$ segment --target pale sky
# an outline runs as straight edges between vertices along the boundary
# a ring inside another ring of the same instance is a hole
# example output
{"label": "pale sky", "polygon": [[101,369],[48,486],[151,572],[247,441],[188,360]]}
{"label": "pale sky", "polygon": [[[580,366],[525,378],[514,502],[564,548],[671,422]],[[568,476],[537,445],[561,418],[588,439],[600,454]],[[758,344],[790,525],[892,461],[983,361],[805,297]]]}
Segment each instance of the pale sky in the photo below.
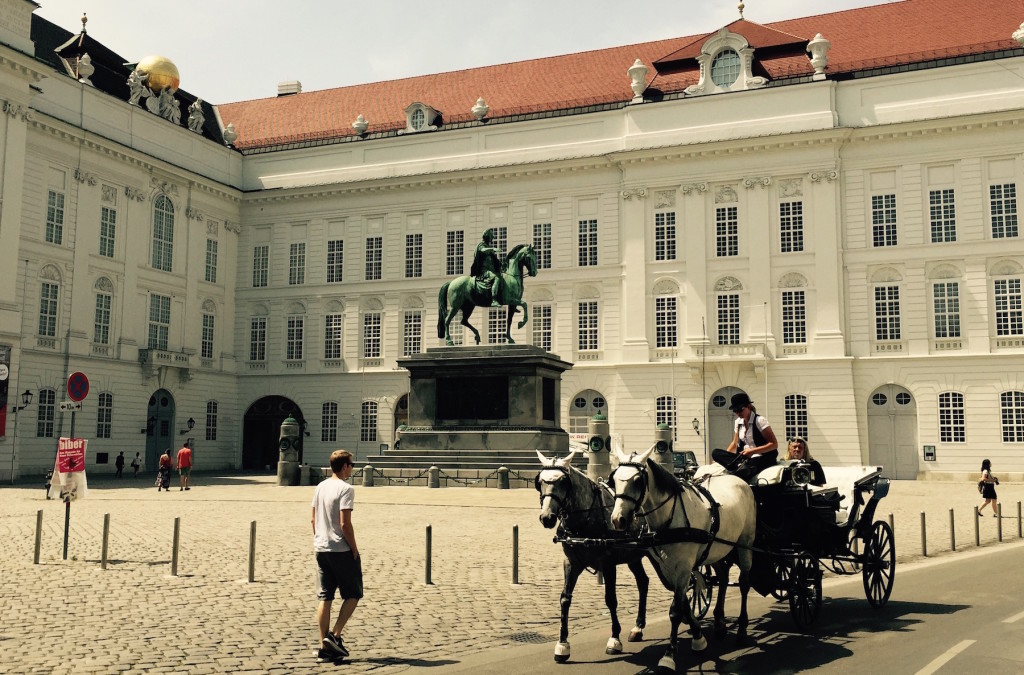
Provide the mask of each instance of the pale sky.
{"label": "pale sky", "polygon": [[[88,14],[87,32],[131,63],[153,54],[169,57],[178,66],[182,88],[215,104],[276,96],[278,81],[300,80],[304,92],[421,75],[711,32],[738,18],[737,0],[647,0],[635,3],[618,0],[506,0],[502,2],[378,0],[179,0],[172,3],[150,0],[37,0],[41,6],[36,13],[69,31],[78,32],[83,10]],[[883,3],[891,0],[746,0],[744,19],[764,23]]]}

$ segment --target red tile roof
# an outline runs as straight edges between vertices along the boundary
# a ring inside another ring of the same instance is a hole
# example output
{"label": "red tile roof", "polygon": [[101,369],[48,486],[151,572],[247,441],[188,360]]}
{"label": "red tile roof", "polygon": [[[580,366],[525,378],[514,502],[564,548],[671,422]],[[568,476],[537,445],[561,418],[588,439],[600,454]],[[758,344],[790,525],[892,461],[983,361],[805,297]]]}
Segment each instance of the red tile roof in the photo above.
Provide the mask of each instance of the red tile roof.
{"label": "red tile roof", "polygon": [[[422,102],[440,111],[444,125],[473,121],[471,109],[479,96],[490,106],[489,119],[597,105],[629,102],[633,95],[626,71],[637,58],[650,67],[657,62],[668,70],[659,74],[652,66],[647,85],[665,94],[678,93],[700,79],[695,56],[710,33],[486,67],[221,105],[219,109],[223,123],[234,123],[238,136],[234,146],[242,151],[356,135],[350,125],[360,113],[370,122],[369,134],[405,129],[404,109],[412,102]],[[1011,36],[1024,18],[1024,0],[907,0],[762,25],[741,19],[729,26],[744,36],[754,48],[768,49],[761,59],[754,52],[760,68],[774,79],[810,75],[813,71],[801,46],[819,32],[832,43],[827,71],[832,76],[873,68],[894,66],[956,56],[1019,48]]]}

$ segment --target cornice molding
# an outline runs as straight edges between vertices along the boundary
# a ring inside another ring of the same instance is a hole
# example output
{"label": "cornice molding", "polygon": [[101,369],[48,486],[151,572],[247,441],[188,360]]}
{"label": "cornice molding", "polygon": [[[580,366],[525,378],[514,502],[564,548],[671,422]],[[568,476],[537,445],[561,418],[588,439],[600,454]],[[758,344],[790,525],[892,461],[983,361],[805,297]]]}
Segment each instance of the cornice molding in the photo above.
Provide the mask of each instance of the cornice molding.
{"label": "cornice molding", "polygon": [[30,80],[34,83],[42,80],[47,76],[45,72],[37,70],[30,65],[31,61],[22,62],[24,61],[14,59],[0,52],[0,68],[6,68]]}

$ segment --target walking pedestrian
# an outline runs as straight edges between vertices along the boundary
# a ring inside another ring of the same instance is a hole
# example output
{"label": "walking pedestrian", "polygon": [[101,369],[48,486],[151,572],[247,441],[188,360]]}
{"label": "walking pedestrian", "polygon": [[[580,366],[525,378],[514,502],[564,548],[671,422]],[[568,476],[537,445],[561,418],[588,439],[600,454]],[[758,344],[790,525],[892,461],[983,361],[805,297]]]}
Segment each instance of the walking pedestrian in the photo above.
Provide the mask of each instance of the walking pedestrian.
{"label": "walking pedestrian", "polygon": [[191,445],[191,440],[185,442],[183,447],[177,453],[176,458],[176,462],[179,473],[179,491],[185,490],[189,490],[190,473],[193,465],[193,459]]}
{"label": "walking pedestrian", "polygon": [[158,492],[162,489],[169,492],[170,474],[173,462],[170,455],[170,448],[166,448],[159,460],[157,484]]}
{"label": "walking pedestrian", "polygon": [[991,474],[991,461],[987,458],[983,460],[981,467],[982,480],[983,484],[982,489],[982,496],[985,501],[979,509],[979,513],[984,510],[985,506],[992,504],[993,517],[999,517],[996,492],[995,487],[999,483],[998,478]]}
{"label": "walking pedestrian", "polygon": [[[321,641],[317,654],[318,661],[336,661],[349,656],[349,650],[344,644],[341,633],[363,595],[361,563],[351,518],[354,501],[354,489],[347,481],[353,470],[353,455],[345,450],[336,450],[330,455],[331,477],[317,485],[312,502],[312,523],[319,582],[317,618]],[[331,606],[337,589],[343,600],[333,631],[329,630]]]}
{"label": "walking pedestrian", "polygon": [[133,478],[137,478],[138,475],[142,466],[142,460],[139,452],[137,452],[131,464],[134,471]]}
{"label": "walking pedestrian", "polygon": [[117,457],[115,461],[115,469],[116,467],[115,478],[122,479],[122,474],[125,463],[124,453],[122,450]]}

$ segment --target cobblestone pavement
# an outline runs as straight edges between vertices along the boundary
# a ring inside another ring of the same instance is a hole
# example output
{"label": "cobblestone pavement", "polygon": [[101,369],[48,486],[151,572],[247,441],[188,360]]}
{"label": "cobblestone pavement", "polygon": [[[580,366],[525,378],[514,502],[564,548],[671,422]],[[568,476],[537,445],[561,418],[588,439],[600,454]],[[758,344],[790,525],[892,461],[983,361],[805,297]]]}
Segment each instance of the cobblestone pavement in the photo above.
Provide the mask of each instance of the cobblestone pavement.
{"label": "cobblestone pavement", "polygon": [[[273,476],[197,476],[189,492],[156,493],[151,479],[91,479],[88,498],[72,504],[68,560],[62,560],[64,503],[45,500],[41,486],[0,487],[0,578],[0,673],[232,672],[297,673],[331,671],[335,666],[315,664],[315,574],[309,518],[313,487],[276,487]],[[363,559],[366,595],[345,632],[353,657],[342,666],[346,671],[391,673],[423,668],[440,673],[470,653],[529,642],[553,643],[557,636],[562,557],[549,532],[539,525],[536,492],[530,489],[383,487],[357,488],[354,521]],[[898,560],[921,558],[921,511],[928,512],[928,555],[949,553],[949,508],[956,508],[957,550],[975,548],[972,506],[981,503],[973,483],[896,482],[878,510],[879,519],[895,514]],[[571,613],[571,632],[608,627],[602,591],[593,578],[580,579]],[[998,488],[1004,504],[1003,537],[1014,541],[1018,535],[1017,501],[1024,498],[1024,485]],[[619,576],[620,618],[626,631],[632,624],[637,591],[625,569]],[[649,615],[653,621],[667,611],[669,597],[652,576]],[[250,521],[257,521],[255,583],[247,583]],[[996,521],[990,515],[979,521],[982,547],[997,545]],[[170,574],[174,518],[180,518],[180,548],[177,578]],[[432,585],[425,585],[425,526],[432,525]],[[512,529],[519,524],[519,585],[512,586]],[[32,564],[36,511],[43,510],[41,561]],[[110,513],[108,569],[100,569],[103,515]]]}

